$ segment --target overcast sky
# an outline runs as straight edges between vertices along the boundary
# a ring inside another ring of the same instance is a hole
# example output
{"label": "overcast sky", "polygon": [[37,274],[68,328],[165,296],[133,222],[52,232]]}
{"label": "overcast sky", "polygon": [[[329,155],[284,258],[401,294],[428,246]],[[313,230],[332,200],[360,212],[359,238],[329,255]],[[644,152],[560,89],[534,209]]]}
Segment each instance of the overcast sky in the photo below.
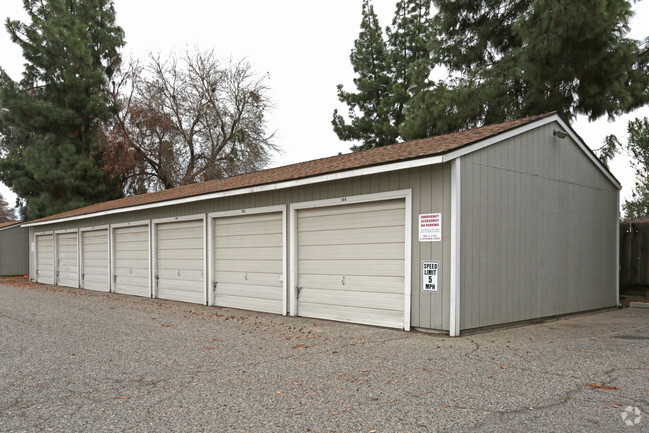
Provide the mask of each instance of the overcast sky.
{"label": "overcast sky", "polygon": [[[234,1],[178,0],[115,0],[117,22],[125,31],[127,45],[124,50],[126,57],[144,58],[149,51],[181,51],[187,48],[213,49],[220,58],[246,58],[260,74],[269,74],[269,84],[275,107],[269,118],[270,130],[276,132],[276,142],[284,151],[274,159],[273,167],[348,152],[351,144],[339,141],[332,129],[331,120],[333,108],[346,108],[337,102],[336,85],[342,82],[348,90],[353,90],[353,71],[348,57],[360,28],[361,0],[329,0],[325,2],[308,2],[301,0],[240,0]],[[591,148],[599,148],[605,136],[612,133],[622,139],[626,139],[626,126],[629,119],[649,115],[649,109],[645,108],[609,123],[606,118],[590,124],[585,118],[578,118],[572,125]],[[23,61],[20,50],[12,43],[3,27],[0,31],[0,65],[17,81],[21,76]],[[633,6],[636,14],[632,22],[630,37],[643,39],[649,36],[649,1],[640,1]],[[634,180],[627,158],[617,156],[610,169],[623,185],[621,202],[630,195]],[[382,28],[391,23],[396,0],[372,0]],[[26,19],[21,0],[1,0],[0,18]],[[0,183],[0,192],[13,205],[16,196]]]}

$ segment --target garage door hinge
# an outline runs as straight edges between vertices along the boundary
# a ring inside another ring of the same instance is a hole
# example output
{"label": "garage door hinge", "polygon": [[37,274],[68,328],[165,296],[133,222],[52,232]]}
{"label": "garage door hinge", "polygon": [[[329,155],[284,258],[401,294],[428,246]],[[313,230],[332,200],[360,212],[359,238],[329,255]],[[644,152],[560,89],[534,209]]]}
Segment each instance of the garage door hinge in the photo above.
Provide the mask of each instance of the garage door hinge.
{"label": "garage door hinge", "polygon": [[297,286],[295,287],[296,289],[296,297],[299,298],[300,292],[302,289],[302,287]]}
{"label": "garage door hinge", "polygon": [[113,275],[113,282],[116,283],[116,281],[117,275]]}
{"label": "garage door hinge", "polygon": [[213,290],[216,290],[217,285],[217,281],[213,281]]}
{"label": "garage door hinge", "polygon": [[156,289],[158,287],[159,279],[159,275],[155,275],[154,279],[155,278]]}
{"label": "garage door hinge", "polygon": [[84,280],[85,278],[85,273],[82,273],[81,275],[81,279]]}

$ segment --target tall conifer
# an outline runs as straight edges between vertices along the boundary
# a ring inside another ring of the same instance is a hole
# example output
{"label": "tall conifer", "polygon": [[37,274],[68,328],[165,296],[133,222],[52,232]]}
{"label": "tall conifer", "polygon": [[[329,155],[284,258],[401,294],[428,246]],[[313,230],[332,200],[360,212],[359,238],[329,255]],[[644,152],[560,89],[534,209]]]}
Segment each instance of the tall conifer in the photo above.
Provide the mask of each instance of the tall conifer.
{"label": "tall conifer", "polygon": [[345,91],[342,84],[337,85],[339,100],[348,106],[349,124],[337,110],[334,111],[332,123],[335,131],[339,138],[347,141],[354,140],[363,142],[358,146],[354,146],[352,150],[361,150],[394,143],[395,137],[386,132],[390,130],[390,123],[387,111],[382,107],[382,102],[387,96],[391,80],[387,72],[387,52],[382,31],[377,17],[369,0],[363,0],[361,30],[352,50],[350,57],[351,64],[357,76],[354,80],[357,93]]}
{"label": "tall conifer", "polygon": [[28,24],[7,19],[6,28],[13,42],[21,47],[26,63],[22,80],[16,83],[0,68],[0,147],[5,155],[0,162],[0,179],[11,187],[24,203],[21,212],[25,219],[32,219],[121,196],[121,190],[115,185],[111,185],[100,164],[101,154],[99,127],[114,111],[106,92],[109,80],[119,63],[119,49],[124,45],[123,32],[115,23],[115,11],[111,0],[24,0],[24,6],[31,20]]}

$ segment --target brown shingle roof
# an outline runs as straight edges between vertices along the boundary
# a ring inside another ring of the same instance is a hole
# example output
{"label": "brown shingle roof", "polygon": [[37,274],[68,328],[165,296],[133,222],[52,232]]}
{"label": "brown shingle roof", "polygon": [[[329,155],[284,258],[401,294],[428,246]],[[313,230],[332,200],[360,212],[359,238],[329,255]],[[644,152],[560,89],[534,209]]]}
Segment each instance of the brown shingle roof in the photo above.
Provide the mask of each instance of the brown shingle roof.
{"label": "brown shingle roof", "polygon": [[10,226],[19,224],[23,221],[9,221],[7,222],[0,222],[0,229],[10,227]]}
{"label": "brown shingle roof", "polygon": [[228,178],[209,181],[95,204],[35,220],[29,223],[48,221],[106,211],[167,201],[177,199],[236,189],[299,179],[360,168],[444,154],[479,141],[489,138],[532,122],[555,114],[554,112],[540,115],[439,136],[415,140],[359,152],[340,155],[274,168]]}

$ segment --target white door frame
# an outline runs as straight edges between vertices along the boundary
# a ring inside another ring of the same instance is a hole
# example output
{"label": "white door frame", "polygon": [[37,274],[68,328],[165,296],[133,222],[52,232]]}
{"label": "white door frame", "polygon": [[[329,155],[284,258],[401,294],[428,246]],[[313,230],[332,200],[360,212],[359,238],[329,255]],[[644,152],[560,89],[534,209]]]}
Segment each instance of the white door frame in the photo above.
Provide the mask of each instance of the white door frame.
{"label": "white door frame", "polygon": [[52,280],[54,285],[55,271],[55,262],[54,239],[54,232],[50,230],[51,231],[43,231],[34,233],[34,244],[35,242],[34,254],[35,281],[38,282],[39,278],[38,270],[39,272],[38,259],[38,247],[39,243],[38,236],[44,236],[51,235],[52,237],[51,244],[52,242],[52,261],[51,265],[52,269]]}
{"label": "white door frame", "polygon": [[291,237],[290,260],[290,286],[289,290],[290,304],[290,315],[294,317],[297,313],[297,300],[296,291],[298,271],[297,230],[297,214],[300,209],[337,206],[395,199],[405,199],[405,224],[404,239],[405,243],[404,262],[404,298],[403,327],[405,331],[410,331],[411,299],[411,273],[412,223],[412,189],[399,190],[379,193],[349,196],[320,200],[295,203],[290,205],[290,227],[289,232]]}
{"label": "white door frame", "polygon": [[102,225],[100,226],[95,226],[80,228],[79,231],[79,237],[80,259],[79,264],[80,280],[80,288],[85,288],[85,279],[82,275],[85,273],[83,271],[85,267],[84,263],[83,248],[83,238],[84,233],[92,231],[97,231],[106,230],[107,234],[108,262],[106,265],[107,267],[107,284],[109,293],[111,289],[111,271],[110,273],[111,268],[110,263],[111,263],[110,244],[110,225]]}
{"label": "white door frame", "polygon": [[208,305],[214,306],[215,300],[214,277],[214,220],[218,218],[267,213],[282,213],[282,291],[283,315],[286,315],[287,307],[286,253],[287,243],[286,220],[287,215],[286,210],[286,205],[270,206],[239,209],[230,211],[214,212],[208,214],[208,225],[207,236],[208,252],[207,256],[208,264],[209,281],[208,288]]}
{"label": "white door frame", "polygon": [[[191,221],[203,221],[203,281],[204,305],[207,305],[208,301],[207,288],[207,275],[205,254],[206,222],[205,214],[195,214],[192,215],[172,217],[153,219],[152,222],[151,236],[152,244],[152,262],[150,267],[154,281],[155,277],[158,273],[158,264],[157,225],[167,223]],[[152,284],[152,298],[158,298],[158,288],[155,282]]]}
{"label": "white door frame", "polygon": [[58,230],[54,231],[53,239],[54,239],[53,245],[54,249],[54,284],[59,286],[59,274],[58,251],[58,236],[62,234],[76,233],[76,238],[77,252],[76,256],[77,260],[77,283],[76,287],[79,288],[80,282],[79,250],[79,229],[77,228],[72,229]]}
{"label": "white door frame", "polygon": [[143,226],[147,226],[148,230],[148,265],[149,269],[148,276],[148,281],[149,297],[152,297],[151,256],[151,227],[150,220],[141,220],[132,222],[113,224],[109,225],[109,239],[110,249],[109,253],[110,271],[109,275],[110,281],[110,291],[115,293],[115,255],[114,234],[114,230],[117,228]]}

